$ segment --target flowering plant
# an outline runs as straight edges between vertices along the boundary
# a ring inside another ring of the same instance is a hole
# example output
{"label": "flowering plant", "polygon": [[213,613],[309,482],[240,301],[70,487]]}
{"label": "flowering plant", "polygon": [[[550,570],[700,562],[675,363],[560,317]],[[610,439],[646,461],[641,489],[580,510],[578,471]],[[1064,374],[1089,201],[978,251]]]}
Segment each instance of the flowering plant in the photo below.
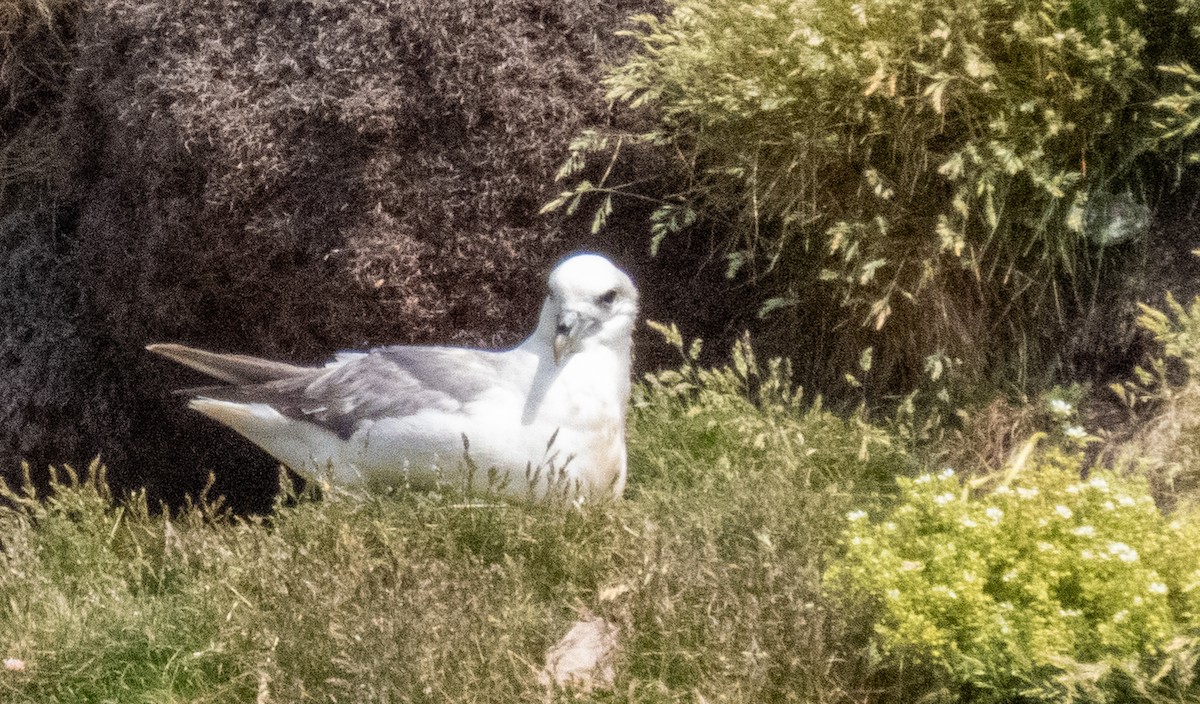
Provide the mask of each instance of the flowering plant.
{"label": "flowering plant", "polygon": [[1144,481],[1100,471],[1081,481],[1077,459],[1052,451],[997,479],[990,490],[960,482],[951,470],[899,481],[899,501],[876,521],[860,510],[849,514],[844,556],[827,571],[826,582],[835,594],[862,596],[878,603],[877,644],[885,654],[913,659],[942,671],[982,700],[1021,697],[1058,701],[1080,678],[1103,689],[1121,673],[1132,674],[1148,668],[1170,641],[1196,622],[1200,609],[1200,556],[1191,522],[1182,518],[1169,522],[1155,506]]}

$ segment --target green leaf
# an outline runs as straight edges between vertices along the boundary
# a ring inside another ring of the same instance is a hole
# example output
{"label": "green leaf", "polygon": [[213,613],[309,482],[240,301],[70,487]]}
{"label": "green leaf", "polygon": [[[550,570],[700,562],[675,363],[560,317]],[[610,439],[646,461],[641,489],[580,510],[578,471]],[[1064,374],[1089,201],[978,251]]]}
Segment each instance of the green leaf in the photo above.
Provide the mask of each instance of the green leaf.
{"label": "green leaf", "polygon": [[591,234],[597,234],[603,227],[607,221],[608,216],[612,213],[612,195],[608,194],[604,199],[601,206],[597,210],[594,217],[591,229]]}
{"label": "green leaf", "polygon": [[760,319],[766,317],[776,310],[794,306],[798,303],[795,298],[773,297],[765,301],[760,308],[757,315]]}
{"label": "green leaf", "polygon": [[887,264],[887,259],[877,259],[866,263],[861,266],[861,273],[859,279],[860,285],[865,285],[874,280],[875,272],[881,267]]}

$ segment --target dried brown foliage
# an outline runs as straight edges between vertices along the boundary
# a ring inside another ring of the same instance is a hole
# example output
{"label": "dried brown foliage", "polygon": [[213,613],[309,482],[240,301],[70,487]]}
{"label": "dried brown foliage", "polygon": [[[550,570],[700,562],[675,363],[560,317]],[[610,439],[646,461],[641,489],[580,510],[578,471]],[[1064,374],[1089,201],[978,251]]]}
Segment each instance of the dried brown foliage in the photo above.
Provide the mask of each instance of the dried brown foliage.
{"label": "dried brown foliage", "polygon": [[[448,330],[461,342],[511,342],[526,326],[540,293],[526,284],[526,272],[539,271],[570,245],[559,221],[535,219],[566,141],[584,122],[602,119],[604,107],[595,85],[598,69],[615,51],[613,32],[640,3],[478,1],[440,2],[211,1],[183,4],[113,0],[96,4],[81,27],[79,72],[73,91],[73,137],[78,148],[81,228],[89,233],[95,304],[105,308],[118,335],[142,338],[147,332],[195,336],[197,326],[218,322],[229,342],[253,340],[270,351],[304,355],[350,340],[445,341]],[[131,254],[141,266],[133,268],[110,260]]]}
{"label": "dried brown foliage", "polygon": [[614,33],[631,14],[657,7],[653,0],[598,3],[582,0],[242,1],[93,0],[72,14],[62,2],[45,5],[72,24],[69,71],[58,70],[57,118],[40,132],[53,145],[55,188],[26,218],[6,223],[2,290],[22,292],[24,302],[0,304],[13,318],[0,349],[5,361],[0,412],[0,453],[10,477],[15,458],[81,462],[97,450],[105,454],[117,483],[147,483],[165,498],[199,487],[209,469],[244,488],[248,465],[266,493],[275,485],[274,468],[222,431],[186,414],[165,391],[196,380],[143,355],[145,342],[167,340],[310,361],[339,348],[377,343],[422,342],[497,345],[514,342],[532,325],[541,293],[538,281],[554,258],[581,245],[574,223],[537,216],[569,139],[583,127],[610,119],[598,85],[599,72],[625,49]]}

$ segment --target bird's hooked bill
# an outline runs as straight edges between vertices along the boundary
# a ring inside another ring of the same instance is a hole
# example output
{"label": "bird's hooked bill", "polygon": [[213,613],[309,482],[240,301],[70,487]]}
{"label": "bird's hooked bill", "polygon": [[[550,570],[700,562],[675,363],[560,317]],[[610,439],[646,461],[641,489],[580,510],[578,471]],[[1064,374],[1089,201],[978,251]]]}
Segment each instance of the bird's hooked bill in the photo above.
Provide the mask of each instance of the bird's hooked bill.
{"label": "bird's hooked bill", "polygon": [[565,310],[560,313],[556,322],[556,332],[553,342],[553,351],[556,364],[561,364],[563,358],[566,354],[575,350],[579,339],[585,327],[583,318],[577,311]]}

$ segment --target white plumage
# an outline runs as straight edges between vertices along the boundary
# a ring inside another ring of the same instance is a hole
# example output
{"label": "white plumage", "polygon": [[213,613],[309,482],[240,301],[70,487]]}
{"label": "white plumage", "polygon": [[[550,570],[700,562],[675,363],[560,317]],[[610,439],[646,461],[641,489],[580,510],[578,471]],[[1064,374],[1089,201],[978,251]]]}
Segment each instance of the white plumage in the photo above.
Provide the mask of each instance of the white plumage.
{"label": "white plumage", "polygon": [[172,344],[151,344],[147,349],[221,380],[229,385],[192,390],[190,407],[236,430],[301,475],[347,487],[411,484],[417,486],[443,482],[465,486],[473,462],[476,487],[483,485],[493,469],[499,483],[512,493],[544,495],[552,486],[575,494],[622,493],[626,478],[625,415],[630,389],[631,335],[637,313],[637,292],[629,277],[600,255],[579,254],[562,261],[552,272],[536,330],[521,345],[506,351],[424,346],[390,346],[362,352],[342,352],[323,367],[303,367],[241,355],[219,354]]}

